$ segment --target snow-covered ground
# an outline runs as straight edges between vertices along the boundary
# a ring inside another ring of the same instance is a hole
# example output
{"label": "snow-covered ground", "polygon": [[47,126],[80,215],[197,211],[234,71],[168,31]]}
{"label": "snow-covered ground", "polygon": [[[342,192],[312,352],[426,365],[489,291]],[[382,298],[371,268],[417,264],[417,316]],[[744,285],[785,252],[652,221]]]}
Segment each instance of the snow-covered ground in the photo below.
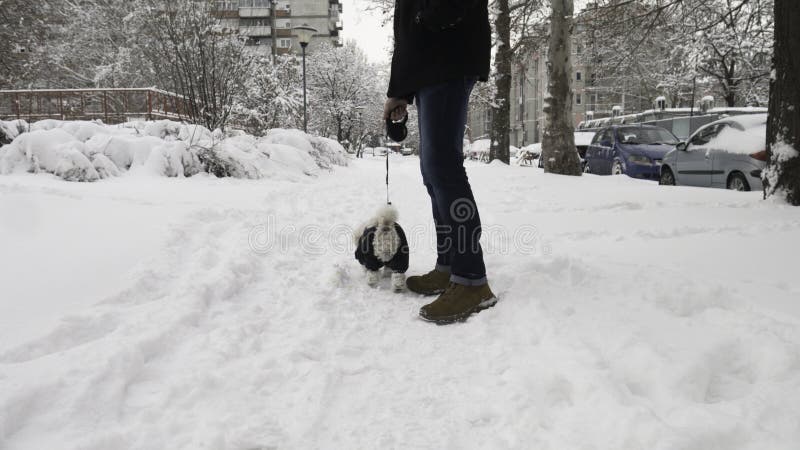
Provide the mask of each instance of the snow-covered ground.
{"label": "snow-covered ground", "polygon": [[[367,158],[312,178],[288,180],[116,177],[92,183],[66,183],[51,175],[13,174],[0,179],[0,449],[43,449],[471,448],[756,450],[797,449],[800,438],[800,309],[796,259],[800,245],[800,210],[760,200],[760,194],[677,187],[669,188],[625,177],[563,177],[546,175],[536,168],[471,163],[468,168],[485,226],[484,246],[491,285],[501,299],[497,306],[457,325],[437,326],[417,320],[417,310],[430,299],[367,286],[352,253],[349,227],[362,221],[383,202],[383,158]],[[392,197],[412,244],[412,272],[428,271],[435,257],[429,208],[415,157],[392,157]]]}

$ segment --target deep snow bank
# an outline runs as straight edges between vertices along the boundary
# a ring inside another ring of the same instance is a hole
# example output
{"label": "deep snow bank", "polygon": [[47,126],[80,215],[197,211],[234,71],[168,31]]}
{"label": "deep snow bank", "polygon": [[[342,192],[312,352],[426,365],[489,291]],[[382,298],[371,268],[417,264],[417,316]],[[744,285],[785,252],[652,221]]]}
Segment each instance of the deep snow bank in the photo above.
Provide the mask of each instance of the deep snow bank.
{"label": "deep snow bank", "polygon": [[[350,248],[350,228],[383,203],[384,158],[364,157],[333,176],[321,175],[315,183],[288,183],[266,179],[246,183],[198,177],[180,180],[126,176],[112,183],[63,183],[51,177],[0,176],[0,433],[1,450],[158,450],[331,449],[744,450],[797,450],[800,437],[800,309],[796,265],[800,219],[798,209],[762,201],[760,193],[664,186],[627,177],[563,177],[529,167],[467,163],[467,169],[484,226],[482,240],[490,281],[501,303],[463,323],[440,327],[417,320],[417,310],[432,299],[389,290],[385,279],[379,289],[369,288]],[[411,275],[429,271],[436,258],[435,231],[417,157],[391,154],[393,198],[411,245]],[[751,263],[753,254],[767,257],[769,265]]]}
{"label": "deep snow bank", "polygon": [[172,177],[188,177],[204,171],[218,176],[256,179],[263,178],[295,178],[317,175],[320,169],[328,170],[337,165],[348,165],[343,147],[335,141],[310,135],[298,130],[271,130],[266,137],[258,138],[239,132],[224,133],[219,130],[211,131],[199,125],[192,125],[166,120],[107,125],[98,122],[44,120],[29,125],[19,122],[0,122],[0,130],[10,143],[0,149],[0,174],[24,172],[50,173],[69,181],[94,181],[127,173]]}

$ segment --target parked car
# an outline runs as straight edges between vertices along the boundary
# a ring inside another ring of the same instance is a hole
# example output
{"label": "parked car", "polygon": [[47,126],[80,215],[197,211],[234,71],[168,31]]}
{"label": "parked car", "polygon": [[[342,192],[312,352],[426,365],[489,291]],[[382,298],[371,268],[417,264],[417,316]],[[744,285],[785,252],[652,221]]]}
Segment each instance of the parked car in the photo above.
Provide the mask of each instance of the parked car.
{"label": "parked car", "polygon": [[660,127],[644,125],[630,125],[628,126],[611,126],[598,131],[594,137],[586,152],[584,172],[602,175],[619,175],[624,174],[637,178],[660,180],[660,169],[664,156],[678,144],[679,140],[669,131]]}
{"label": "parked car", "polygon": [[[585,155],[589,144],[591,143],[592,139],[595,135],[595,131],[576,131],[574,134],[574,141],[581,163],[582,170],[585,166]],[[537,154],[538,162],[537,164],[539,168],[543,168],[544,164],[539,154]],[[539,153],[541,152],[541,143],[532,145],[538,145]]]}
{"label": "parked car", "polygon": [[375,156],[384,156],[388,153],[389,149],[386,147],[374,147],[373,150],[372,155]]}
{"label": "parked car", "polygon": [[575,145],[580,157],[581,161],[581,166],[582,170],[585,170],[585,157],[588,147],[591,143],[596,133],[591,131],[576,131],[574,134]]}
{"label": "parked car", "polygon": [[401,153],[403,156],[407,156],[415,154],[414,153],[414,149],[410,147],[402,147],[401,149]]}
{"label": "parked car", "polygon": [[762,190],[761,174],[766,164],[766,114],[734,116],[713,122],[699,129],[685,142],[680,144],[665,156],[661,170],[660,185],[680,185],[725,188],[741,191]]}

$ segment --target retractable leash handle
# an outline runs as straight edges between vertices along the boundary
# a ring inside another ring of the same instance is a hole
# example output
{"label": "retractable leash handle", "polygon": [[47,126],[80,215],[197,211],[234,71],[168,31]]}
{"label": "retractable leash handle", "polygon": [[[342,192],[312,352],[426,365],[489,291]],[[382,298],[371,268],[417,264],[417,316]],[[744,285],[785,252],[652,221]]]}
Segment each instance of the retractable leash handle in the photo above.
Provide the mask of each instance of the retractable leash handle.
{"label": "retractable leash handle", "polygon": [[[406,124],[408,119],[408,114],[406,114],[402,120],[398,122],[393,121],[390,117],[386,119],[386,133],[388,138],[395,142],[400,143],[406,139],[408,132]],[[389,152],[387,148],[386,157],[386,183],[387,205],[391,205],[389,194]]]}
{"label": "retractable leash handle", "polygon": [[389,138],[395,142],[399,143],[405,140],[407,136],[408,132],[406,124],[408,119],[408,115],[406,114],[401,121],[397,122],[393,121],[390,117],[386,119],[386,131]]}

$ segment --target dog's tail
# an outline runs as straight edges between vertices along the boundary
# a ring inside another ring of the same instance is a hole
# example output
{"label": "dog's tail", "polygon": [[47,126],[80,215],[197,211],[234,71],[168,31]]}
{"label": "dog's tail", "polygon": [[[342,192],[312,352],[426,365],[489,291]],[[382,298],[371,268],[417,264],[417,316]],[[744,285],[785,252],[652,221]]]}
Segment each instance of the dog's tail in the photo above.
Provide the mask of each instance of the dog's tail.
{"label": "dog's tail", "polygon": [[374,217],[368,221],[365,222],[356,227],[353,232],[353,240],[356,246],[358,245],[360,239],[363,234],[365,229],[378,226],[391,226],[397,222],[399,214],[396,208],[391,205],[385,205],[379,209]]}

